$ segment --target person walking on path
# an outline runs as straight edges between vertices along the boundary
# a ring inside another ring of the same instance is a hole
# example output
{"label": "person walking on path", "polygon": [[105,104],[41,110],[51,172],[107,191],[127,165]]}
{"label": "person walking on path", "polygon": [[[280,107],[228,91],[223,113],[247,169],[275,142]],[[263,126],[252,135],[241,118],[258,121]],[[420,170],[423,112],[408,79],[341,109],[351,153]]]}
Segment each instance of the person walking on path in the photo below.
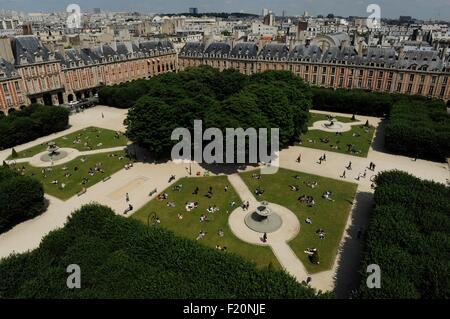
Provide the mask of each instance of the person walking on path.
{"label": "person walking on path", "polygon": [[351,160],[346,168],[349,170],[353,169],[352,168],[352,163]]}
{"label": "person walking on path", "polygon": [[130,199],[129,200],[129,195],[127,192],[125,196],[126,198],[126,202],[128,203]]}
{"label": "person walking on path", "polygon": [[339,177],[343,178],[346,178],[346,171],[344,170],[342,175]]}
{"label": "person walking on path", "polygon": [[296,161],[299,163],[301,163],[301,155],[300,153]]}
{"label": "person walking on path", "polygon": [[265,244],[267,241],[267,233],[264,233],[262,239],[262,240]]}

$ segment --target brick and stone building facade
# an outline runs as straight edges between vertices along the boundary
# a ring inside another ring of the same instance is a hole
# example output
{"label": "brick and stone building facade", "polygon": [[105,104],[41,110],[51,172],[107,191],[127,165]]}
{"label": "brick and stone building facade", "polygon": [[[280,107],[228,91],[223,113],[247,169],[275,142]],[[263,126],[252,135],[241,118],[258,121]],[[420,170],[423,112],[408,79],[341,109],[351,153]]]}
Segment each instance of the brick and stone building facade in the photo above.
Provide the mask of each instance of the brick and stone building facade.
{"label": "brick and stone building facade", "polygon": [[25,90],[24,90],[22,78],[12,64],[5,60],[0,57],[0,113],[6,114],[8,109],[17,109],[19,106],[24,104],[26,99],[24,94]]}
{"label": "brick and stone building facade", "polygon": [[106,44],[90,48],[74,49],[68,49],[60,51],[51,51],[47,48],[34,36],[18,36],[11,39],[11,50],[13,54],[13,61],[0,60],[0,111],[5,114],[30,104],[37,103],[52,105],[60,105],[71,101],[93,96],[101,86],[119,84],[134,80],[147,78],[167,72],[177,72],[177,55],[171,43],[167,41],[151,41],[136,43],[118,43]]}
{"label": "brick and stone building facade", "polygon": [[219,69],[234,68],[245,74],[251,74],[268,70],[288,70],[299,76],[312,85],[335,88],[364,89],[381,92],[400,93],[438,98],[446,101],[450,100],[450,62],[444,60],[434,51],[410,51],[398,52],[393,49],[377,48],[369,48],[359,51],[348,43],[342,46],[329,46],[324,51],[318,45],[300,45],[290,48],[285,44],[270,43],[260,48],[253,42],[236,43],[233,47],[225,43],[212,43],[206,47],[200,43],[187,43],[180,53],[178,58],[180,70],[190,67],[205,64]]}

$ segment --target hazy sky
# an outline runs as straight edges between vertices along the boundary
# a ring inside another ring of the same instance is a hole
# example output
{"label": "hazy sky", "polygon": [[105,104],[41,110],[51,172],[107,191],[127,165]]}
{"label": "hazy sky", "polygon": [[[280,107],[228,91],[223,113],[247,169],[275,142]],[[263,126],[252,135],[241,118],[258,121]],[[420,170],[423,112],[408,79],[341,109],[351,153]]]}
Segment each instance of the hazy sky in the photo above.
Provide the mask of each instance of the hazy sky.
{"label": "hazy sky", "polygon": [[379,4],[382,10],[382,17],[397,17],[401,15],[408,15],[423,19],[434,18],[445,20],[450,20],[450,0],[68,0],[0,0],[0,8],[12,9],[20,11],[35,12],[42,11],[46,12],[59,11],[64,11],[68,4],[73,3],[79,4],[83,10],[90,10],[96,7],[113,11],[132,11],[158,13],[187,12],[189,7],[198,7],[200,12],[241,12],[260,13],[262,8],[269,8],[279,16],[284,9],[287,15],[298,15],[306,11],[313,15],[333,13],[344,16],[354,15],[365,16],[367,5],[373,3]]}

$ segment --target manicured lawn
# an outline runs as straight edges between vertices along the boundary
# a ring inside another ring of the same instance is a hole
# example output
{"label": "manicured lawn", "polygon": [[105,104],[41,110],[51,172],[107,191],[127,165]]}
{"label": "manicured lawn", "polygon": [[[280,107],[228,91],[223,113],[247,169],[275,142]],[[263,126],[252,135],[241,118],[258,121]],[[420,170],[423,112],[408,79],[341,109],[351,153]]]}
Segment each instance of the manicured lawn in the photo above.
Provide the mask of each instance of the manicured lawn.
{"label": "manicured lawn", "polygon": [[[327,114],[323,114],[310,112],[310,120],[309,118],[308,126],[312,126],[314,122],[327,120],[328,119],[328,115]],[[348,123],[357,121],[358,119],[358,117],[357,116],[355,121],[354,121],[349,117],[336,116],[335,118],[339,121],[343,123]]]}
{"label": "manicured lawn", "polygon": [[[117,139],[115,131],[94,127],[89,127],[84,129],[74,132],[56,139],[51,142],[55,142],[58,147],[63,148],[73,148],[81,151],[85,151],[109,148],[127,145],[128,140],[123,133],[119,133],[119,137]],[[18,152],[16,158],[26,158],[31,157],[46,150],[47,148],[47,143],[42,143],[44,144],[37,145],[31,148]],[[12,159],[11,154],[7,159]],[[74,143],[74,141],[79,141],[79,143]]]}
{"label": "manicured lawn", "polygon": [[[260,180],[253,178],[254,171],[241,174],[243,179],[255,195],[256,187],[260,187],[266,191],[257,199],[275,203],[286,207],[296,214],[301,224],[299,234],[288,243],[310,273],[314,273],[330,269],[333,265],[355,195],[357,188],[356,184],[316,176],[284,169],[280,169],[277,174],[267,175],[262,175]],[[320,264],[312,264],[309,260],[308,255],[303,252],[308,248],[317,248],[319,252]],[[312,196],[316,202],[312,208],[296,200],[303,195]],[[334,202],[325,199],[321,196],[326,191],[331,191]],[[321,240],[316,232],[319,228],[326,232],[325,239]],[[300,187],[300,191],[291,191],[289,185],[296,185]],[[305,184],[314,181],[318,183],[317,187],[313,188]],[[311,218],[313,224],[307,224],[304,219]],[[296,175],[300,176],[299,180],[295,178]]]}
{"label": "manicured lawn", "polygon": [[[335,133],[326,132],[321,130],[310,130],[301,136],[299,145],[312,148],[358,156],[363,157],[367,157],[368,152],[374,136],[375,128],[373,127],[365,128],[364,125],[352,126],[352,130],[347,132],[341,133],[338,135]],[[353,148],[349,151],[349,144],[353,145]],[[329,140],[328,142],[324,142],[325,138]],[[315,120],[311,122],[317,121]]]}
{"label": "manicured lawn", "polygon": [[[68,199],[82,191],[84,187],[88,189],[90,187],[123,168],[130,161],[126,158],[124,150],[119,152],[96,154],[77,158],[65,164],[59,165],[44,169],[32,166],[27,163],[20,163],[11,167],[21,171],[25,167],[24,175],[35,177],[43,183],[45,193],[64,200]],[[89,175],[89,169],[92,168],[94,169],[100,162],[103,172],[96,171],[93,176]],[[85,185],[82,184],[83,177],[88,179]],[[59,184],[52,184],[53,180],[58,180]],[[72,175],[67,177],[63,176],[68,173]],[[119,161],[119,156],[125,157]],[[60,187],[64,182],[65,188]],[[80,161],[83,158],[85,162]],[[67,168],[65,171],[63,168]]]}
{"label": "manicured lawn", "polygon": [[[198,234],[201,230],[206,231],[207,235],[202,239],[196,242],[214,248],[218,245],[227,247],[227,252],[238,254],[254,262],[261,267],[267,266],[271,263],[275,268],[280,268],[279,263],[269,247],[265,247],[248,244],[235,237],[229,228],[228,223],[228,219],[229,215],[241,202],[234,190],[229,184],[226,176],[218,176],[216,177],[194,177],[181,179],[174,185],[182,185],[181,192],[176,192],[170,187],[164,191],[168,194],[168,199],[162,201],[155,199],[151,201],[141,209],[135,213],[132,217],[146,224],[148,223],[148,216],[155,212],[160,219],[160,226],[168,229],[179,235],[195,240]],[[185,207],[186,202],[198,201],[198,207],[190,212],[186,211]],[[220,210],[214,213],[208,213],[206,209],[215,204]],[[210,185],[213,189],[213,194],[212,198],[205,197]],[[203,214],[207,215],[209,221],[204,222],[200,222],[200,216]],[[192,194],[197,185],[200,188],[197,196]],[[218,235],[219,228],[224,230],[224,238]],[[176,207],[167,207],[168,202],[175,202]],[[183,214],[183,220],[178,219],[178,213]],[[228,191],[225,193],[224,186],[229,185]],[[233,207],[229,206],[233,201],[237,204]]]}

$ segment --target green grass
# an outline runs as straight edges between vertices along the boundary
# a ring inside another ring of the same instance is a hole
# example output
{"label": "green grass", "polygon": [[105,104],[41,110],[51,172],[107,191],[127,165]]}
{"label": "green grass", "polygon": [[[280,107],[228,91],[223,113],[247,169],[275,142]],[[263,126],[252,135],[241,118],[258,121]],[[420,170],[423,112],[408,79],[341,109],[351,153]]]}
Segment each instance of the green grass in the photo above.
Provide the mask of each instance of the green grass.
{"label": "green grass", "polygon": [[[308,124],[308,126],[312,126],[314,122],[327,120],[328,119],[328,115],[326,114],[316,113],[310,112],[310,118]],[[354,121],[349,117],[336,116],[335,118],[340,122],[345,123],[349,123],[353,122],[358,121],[358,120],[357,116],[355,121]]]}
{"label": "green grass", "polygon": [[[352,183],[344,182],[284,169],[280,169],[276,174],[268,175],[262,175],[260,180],[252,178],[253,171],[240,174],[253,193],[259,185],[265,192],[259,199],[285,206],[297,215],[301,225],[299,234],[288,243],[310,273],[315,273],[332,268],[351,208],[356,193],[357,185]],[[318,248],[321,263],[317,265],[310,263],[308,256],[303,251],[308,248]],[[309,207],[296,200],[303,195],[313,196],[316,203],[314,207]],[[326,191],[331,191],[334,202],[330,202],[321,196]],[[326,233],[326,238],[321,241],[315,231],[319,229],[323,229]],[[291,191],[289,185],[300,185],[300,192]],[[304,183],[318,181],[318,186],[313,189]],[[308,225],[304,220],[308,217],[312,219],[312,224]],[[300,176],[300,180],[294,179],[296,175]]]}
{"label": "green grass", "polygon": [[[351,131],[345,132],[338,135],[335,133],[326,132],[321,130],[310,130],[302,135],[298,144],[299,145],[312,148],[341,153],[362,157],[367,157],[368,152],[374,136],[375,128],[373,127],[365,128],[364,125],[353,125]],[[320,114],[315,114],[311,113],[312,117],[310,120],[309,125],[310,126],[317,121],[326,120],[326,115]],[[348,144],[353,145],[353,151],[348,151]],[[328,143],[323,142],[320,140],[326,138],[330,139]],[[338,117],[337,119],[342,122],[344,118]],[[346,118],[347,122],[351,122],[351,118]]]}
{"label": "green grass", "polygon": [[[127,145],[128,139],[120,132],[119,138],[115,138],[116,131],[94,127],[89,127],[84,129],[83,129],[58,138],[48,142],[55,142],[58,147],[63,148],[73,148],[81,151],[85,151],[109,148]],[[17,152],[17,158],[26,158],[31,157],[44,151],[47,149],[47,142],[42,144],[41,144],[19,152]],[[72,142],[78,137],[80,137],[81,143],[77,144]],[[11,155],[7,159],[13,159]],[[85,143],[89,143],[86,146]]]}
{"label": "green grass", "polygon": [[[183,185],[181,192],[174,192],[170,186],[165,192],[169,195],[168,200],[160,201],[156,199],[151,201],[141,209],[135,213],[132,217],[146,224],[147,224],[149,215],[155,212],[160,219],[160,225],[172,231],[176,234],[194,240],[202,229],[208,233],[204,239],[198,241],[198,243],[214,248],[218,245],[227,247],[227,251],[240,255],[255,263],[259,267],[267,266],[271,263],[275,267],[279,269],[281,268],[276,258],[270,248],[266,247],[248,244],[235,237],[229,228],[228,223],[229,214],[237,207],[230,207],[230,202],[235,201],[237,206],[241,204],[239,197],[229,183],[226,176],[215,176],[217,177],[184,178],[177,182],[176,185]],[[185,202],[198,201],[199,207],[190,212],[185,211]],[[221,209],[213,214],[207,212],[207,208],[212,205],[215,205]],[[206,195],[210,185],[213,189],[214,195],[210,200]],[[200,223],[200,217],[203,214],[207,215],[210,221]],[[224,231],[224,237],[218,236],[218,231],[221,227]],[[177,205],[174,207],[167,207],[167,203],[174,201]],[[198,186],[200,190],[198,195],[193,195],[192,192]],[[178,220],[178,213],[183,214],[183,220]],[[225,185],[229,185],[228,193],[224,191]]]}
{"label": "green grass", "polygon": [[[118,156],[125,156],[125,151],[118,151],[120,152],[105,153],[79,157],[65,164],[51,167],[46,169],[44,177],[43,168],[33,167],[27,163],[19,163],[10,167],[19,170],[25,167],[24,175],[36,177],[43,185],[45,193],[54,196],[63,200],[67,200],[78,193],[82,191],[84,187],[88,188],[92,186],[118,171],[129,161],[126,157],[119,161]],[[96,163],[102,163],[101,168],[104,172],[97,172],[92,176],[88,175],[89,168],[95,168]],[[82,185],[82,178],[88,178],[87,184]],[[50,184],[54,180],[58,180],[60,184]],[[65,183],[65,189],[60,188],[61,183]],[[70,173],[71,177],[64,177],[65,173]],[[81,160],[82,157],[86,160],[83,164]],[[110,157],[111,154],[118,155],[114,157]],[[63,170],[64,166],[68,170]],[[76,172],[75,167],[79,167]]]}

